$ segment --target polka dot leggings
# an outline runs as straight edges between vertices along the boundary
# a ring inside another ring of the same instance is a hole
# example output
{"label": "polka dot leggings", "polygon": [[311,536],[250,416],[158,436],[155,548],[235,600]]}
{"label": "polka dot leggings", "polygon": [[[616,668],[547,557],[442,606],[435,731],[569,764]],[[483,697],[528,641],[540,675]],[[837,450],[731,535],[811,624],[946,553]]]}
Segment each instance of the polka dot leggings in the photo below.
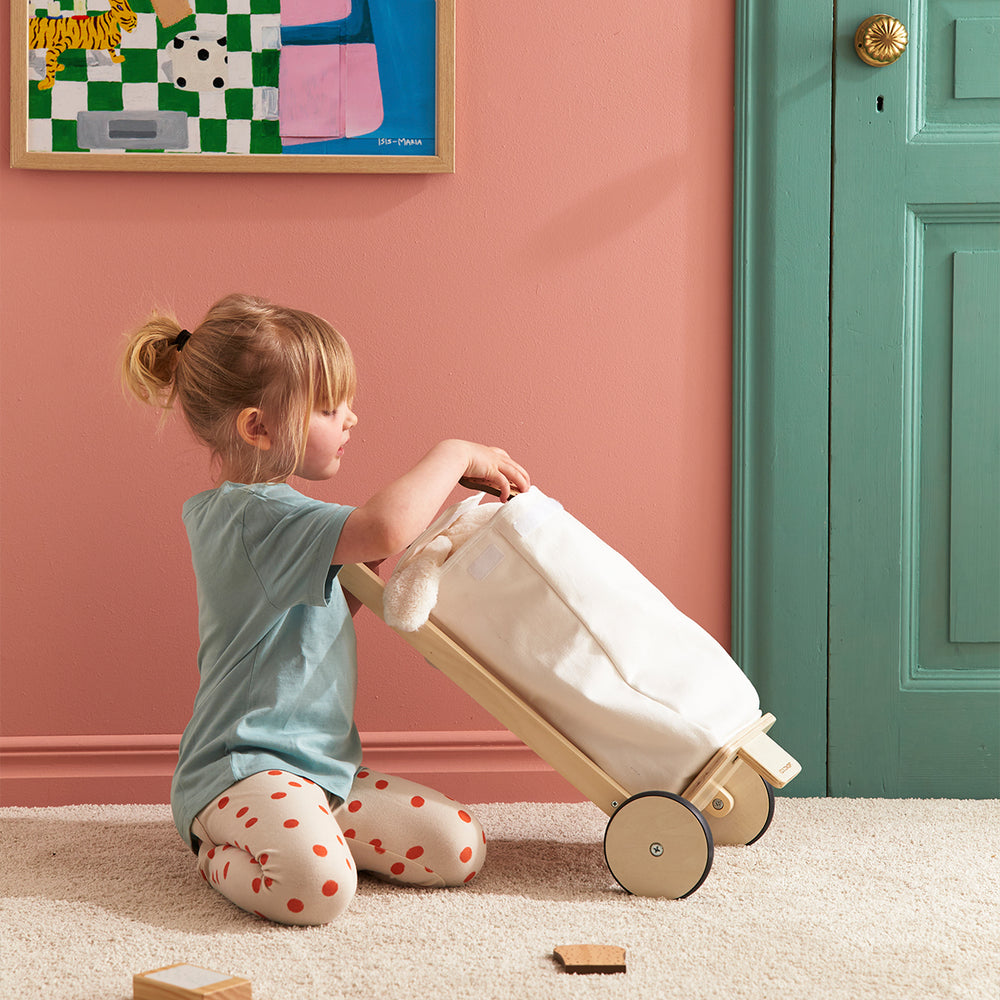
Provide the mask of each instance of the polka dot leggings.
{"label": "polka dot leggings", "polygon": [[284,771],[263,771],[235,784],[200,812],[191,829],[200,842],[198,867],[203,879],[237,906],[268,919],[285,924],[314,925],[333,921],[348,907],[356,891],[359,869],[399,885],[429,887],[459,886],[470,881],[481,868],[485,855],[485,834],[469,811],[444,795],[405,779],[383,775],[363,767],[357,774],[349,798],[333,808],[325,790],[306,779]]}

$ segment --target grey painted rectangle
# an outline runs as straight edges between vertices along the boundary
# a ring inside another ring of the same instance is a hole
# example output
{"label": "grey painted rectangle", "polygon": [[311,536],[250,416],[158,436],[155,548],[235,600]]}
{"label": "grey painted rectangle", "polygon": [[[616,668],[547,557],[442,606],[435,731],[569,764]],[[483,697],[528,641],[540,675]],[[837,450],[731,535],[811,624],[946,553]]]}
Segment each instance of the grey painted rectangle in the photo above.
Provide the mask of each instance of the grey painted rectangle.
{"label": "grey painted rectangle", "polygon": [[189,148],[188,117],[185,112],[154,110],[93,111],[80,112],[77,117],[77,144],[84,149],[153,149],[160,150]]}

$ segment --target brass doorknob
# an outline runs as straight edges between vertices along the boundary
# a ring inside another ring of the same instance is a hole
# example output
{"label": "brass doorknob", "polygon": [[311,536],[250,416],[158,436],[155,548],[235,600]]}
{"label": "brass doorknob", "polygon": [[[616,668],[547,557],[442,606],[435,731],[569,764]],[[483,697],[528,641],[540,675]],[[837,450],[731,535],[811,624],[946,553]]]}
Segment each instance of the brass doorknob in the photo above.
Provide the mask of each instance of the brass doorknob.
{"label": "brass doorknob", "polygon": [[868,65],[882,67],[893,63],[903,54],[908,42],[908,35],[905,27],[899,20],[888,15],[880,14],[866,18],[859,26],[854,37],[855,49],[859,57]]}

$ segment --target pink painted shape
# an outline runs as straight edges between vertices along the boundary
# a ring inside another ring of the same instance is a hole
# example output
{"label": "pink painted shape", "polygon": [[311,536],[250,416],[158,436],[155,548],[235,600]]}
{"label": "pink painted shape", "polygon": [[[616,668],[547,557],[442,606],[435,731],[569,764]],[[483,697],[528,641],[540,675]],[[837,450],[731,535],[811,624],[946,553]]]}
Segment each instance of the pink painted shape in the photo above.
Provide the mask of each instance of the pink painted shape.
{"label": "pink painted shape", "polygon": [[282,0],[280,7],[280,22],[282,26],[292,26],[323,23],[343,19],[350,15],[352,8],[352,0]]}
{"label": "pink painted shape", "polygon": [[348,92],[348,100],[346,104],[346,135],[350,137],[364,135],[376,130],[382,123],[384,117],[376,48],[372,43],[346,45]]}
{"label": "pink painted shape", "polygon": [[344,135],[340,120],[341,77],[340,46],[326,45],[286,46],[281,49],[279,68],[279,132],[282,137],[321,137],[336,138]]}
{"label": "pink painted shape", "polygon": [[375,45],[368,43],[351,45],[287,46],[281,49],[279,72],[279,130],[283,143],[297,143],[362,135],[377,129],[384,118]]}

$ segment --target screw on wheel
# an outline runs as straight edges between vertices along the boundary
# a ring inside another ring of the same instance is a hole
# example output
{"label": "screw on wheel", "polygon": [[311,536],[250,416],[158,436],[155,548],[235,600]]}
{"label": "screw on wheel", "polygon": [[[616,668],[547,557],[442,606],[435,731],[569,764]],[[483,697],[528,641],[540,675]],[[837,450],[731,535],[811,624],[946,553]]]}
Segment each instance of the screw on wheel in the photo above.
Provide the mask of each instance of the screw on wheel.
{"label": "screw on wheel", "polygon": [[609,820],[604,837],[605,860],[616,881],[630,894],[678,899],[690,895],[700,887],[710,871],[714,852],[712,832],[701,813],[687,800],[675,794],[661,791],[648,791],[633,796],[619,806]]}

